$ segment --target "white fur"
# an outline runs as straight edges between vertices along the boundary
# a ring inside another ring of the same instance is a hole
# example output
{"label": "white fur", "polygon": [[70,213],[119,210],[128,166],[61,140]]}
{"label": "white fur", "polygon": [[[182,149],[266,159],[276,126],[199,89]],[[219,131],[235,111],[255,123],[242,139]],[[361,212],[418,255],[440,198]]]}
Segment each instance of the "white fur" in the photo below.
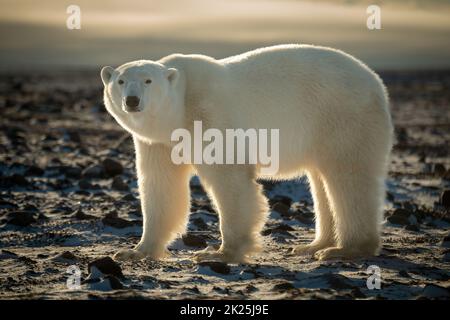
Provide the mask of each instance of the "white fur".
{"label": "white fur", "polygon": [[[192,130],[194,120],[202,120],[204,128],[233,128],[280,129],[280,172],[274,179],[285,179],[307,174],[311,185],[316,217],[316,238],[311,244],[295,248],[294,252],[301,254],[315,254],[317,259],[346,258],[376,254],[380,247],[380,227],[384,194],[384,180],[392,142],[393,133],[386,90],[378,76],[365,65],[349,55],[335,49],[306,45],[281,45],[256,50],[221,60],[201,55],[171,55],[158,61],[139,61],[127,63],[115,70],[107,66],[102,71],[102,78],[105,84],[104,98],[107,109],[123,127],[133,135],[136,149],[138,180],[144,218],[144,232],[140,242],[134,250],[122,250],[116,255],[116,259],[159,258],[163,256],[167,244],[185,230],[189,207],[188,180],[193,173],[198,174],[217,207],[219,212],[222,244],[218,251],[205,250],[197,255],[199,259],[220,259],[226,261],[243,261],[259,247],[259,235],[266,218],[267,204],[255,179],[259,176],[259,165],[174,165],[170,159],[170,133],[177,128]],[[127,81],[141,81],[150,76],[152,85],[142,87],[142,112],[128,113],[122,109],[122,100],[126,91],[116,83],[121,76]]]}

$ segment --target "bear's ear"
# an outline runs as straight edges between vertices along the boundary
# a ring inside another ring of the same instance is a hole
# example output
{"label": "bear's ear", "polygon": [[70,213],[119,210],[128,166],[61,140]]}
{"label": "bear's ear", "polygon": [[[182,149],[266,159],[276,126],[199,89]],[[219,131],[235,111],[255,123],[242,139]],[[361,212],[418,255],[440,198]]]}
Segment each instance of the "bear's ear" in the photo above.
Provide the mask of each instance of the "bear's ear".
{"label": "bear's ear", "polygon": [[169,82],[173,85],[175,85],[179,77],[179,71],[177,69],[173,68],[168,68],[166,72],[166,76]]}
{"label": "bear's ear", "polygon": [[110,66],[106,66],[102,68],[101,73],[101,78],[104,85],[106,86],[109,82],[113,74],[114,70],[115,69]]}

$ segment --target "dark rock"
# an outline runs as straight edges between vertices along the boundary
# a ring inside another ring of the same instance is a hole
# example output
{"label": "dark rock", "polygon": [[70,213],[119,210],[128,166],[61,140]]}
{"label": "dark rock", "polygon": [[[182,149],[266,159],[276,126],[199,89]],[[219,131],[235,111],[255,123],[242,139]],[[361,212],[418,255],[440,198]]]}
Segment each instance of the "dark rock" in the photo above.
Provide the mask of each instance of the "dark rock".
{"label": "dark rock", "polygon": [[118,217],[118,212],[114,211],[105,216],[102,220],[102,223],[105,225],[117,228],[123,228],[130,227],[135,225],[140,224],[140,221],[131,221]]}
{"label": "dark rock", "polygon": [[444,176],[446,173],[446,169],[444,165],[439,163],[435,164],[434,163],[433,170],[433,174],[440,177]]}
{"label": "dark rock", "polygon": [[52,214],[71,214],[73,211],[74,210],[70,207],[64,204],[60,204],[56,206],[52,208],[53,209],[49,212]]}
{"label": "dark rock", "polygon": [[393,202],[395,199],[394,195],[392,193],[388,192],[387,191],[386,196],[388,201]]}
{"label": "dark rock", "polygon": [[304,224],[305,224],[309,225],[314,223],[314,219],[308,215],[303,213],[299,213],[301,214],[296,214],[295,217],[296,220]]}
{"label": "dark rock", "polygon": [[258,288],[250,284],[251,285],[247,285],[245,289],[245,290],[247,293],[251,293],[255,292],[259,290]]}
{"label": "dark rock", "polygon": [[0,260],[7,259],[15,259],[19,256],[17,254],[11,251],[4,249],[2,249],[0,255]]}
{"label": "dark rock", "polygon": [[23,227],[28,226],[36,222],[37,220],[38,215],[36,212],[28,211],[12,211],[8,213],[7,213],[4,218],[8,224],[10,224]]}
{"label": "dark rock", "polygon": [[140,217],[142,217],[142,213],[140,208],[137,209],[133,210],[132,209],[129,213],[129,215],[134,215]]}
{"label": "dark rock", "polygon": [[445,207],[448,208],[450,208],[450,189],[447,189],[442,192],[440,196],[440,204]]}
{"label": "dark rock", "polygon": [[113,179],[111,186],[112,189],[119,191],[129,191],[128,183],[127,185],[120,176],[115,176]]}
{"label": "dark rock", "polygon": [[442,261],[446,262],[450,262],[450,251],[448,252],[446,252],[443,254]]}
{"label": "dark rock", "polygon": [[99,165],[93,165],[88,167],[82,171],[82,176],[86,178],[102,178],[104,174],[104,167]]}
{"label": "dark rock", "polygon": [[83,172],[81,168],[76,166],[61,166],[60,168],[60,172],[66,176],[66,177],[78,179],[81,178]]}
{"label": "dark rock", "polygon": [[38,220],[47,220],[49,219],[46,215],[42,213],[38,213]]}
{"label": "dark rock", "polygon": [[336,290],[345,289],[352,289],[355,287],[348,278],[342,275],[338,274],[326,273],[328,274],[323,275],[323,276],[326,280],[330,286],[332,288]]}
{"label": "dark rock", "polygon": [[101,272],[105,275],[111,275],[122,279],[124,276],[121,269],[120,265],[110,257],[105,257],[93,261],[88,264],[88,272],[91,273],[91,267],[95,267]]}
{"label": "dark rock", "polygon": [[229,274],[231,270],[229,266],[225,263],[217,261],[202,261],[204,262],[200,262],[199,265],[205,267],[205,266],[208,267],[213,271],[220,274]]}
{"label": "dark rock", "polygon": [[79,220],[92,220],[97,218],[93,215],[87,214],[83,212],[81,208],[80,208],[74,213],[73,217]]}
{"label": "dark rock", "polygon": [[295,287],[292,283],[288,282],[285,282],[277,284],[272,288],[272,291],[286,291],[290,290],[295,289]]}
{"label": "dark rock", "polygon": [[446,248],[450,248],[450,233],[448,233],[443,239],[441,243],[441,246]]}
{"label": "dark rock", "polygon": [[286,224],[281,224],[277,225],[274,229],[273,227],[272,232],[285,231],[295,231],[295,229],[290,226]]}
{"label": "dark rock", "polygon": [[78,182],[78,184],[79,188],[83,190],[88,190],[95,189],[95,188],[87,179],[83,179]]}
{"label": "dark rock", "polygon": [[102,164],[105,172],[107,176],[112,177],[119,175],[123,173],[123,166],[119,162],[109,158],[107,158],[103,160]]}
{"label": "dark rock", "polygon": [[402,277],[409,278],[411,277],[408,272],[404,270],[400,270],[399,273],[400,276]]}
{"label": "dark rock", "polygon": [[61,258],[71,260],[77,260],[77,258],[72,252],[68,251],[65,251],[59,255]]}
{"label": "dark rock", "polygon": [[13,186],[22,186],[24,187],[29,185],[29,181],[22,175],[18,174],[14,174],[9,177],[7,177],[8,182]]}
{"label": "dark rock", "polygon": [[422,295],[428,298],[444,298],[450,297],[450,290],[441,286],[433,284],[427,284],[423,290]]}
{"label": "dark rock", "polygon": [[290,206],[282,202],[277,202],[273,204],[272,209],[272,210],[277,212],[284,216],[287,215],[289,215]]}
{"label": "dark rock", "polygon": [[78,190],[74,191],[74,194],[86,197],[90,196],[91,193],[89,191],[83,190]]}
{"label": "dark rock", "polygon": [[191,220],[194,225],[200,230],[206,230],[208,229],[208,225],[206,224],[202,218],[198,217],[199,218],[194,218]]}
{"label": "dark rock", "polygon": [[74,255],[74,254],[69,251],[65,251],[62,253],[57,255],[53,258],[51,259],[54,261],[64,263],[73,263],[79,259]]}
{"label": "dark rock", "polygon": [[129,193],[125,195],[121,198],[121,201],[132,202],[137,201],[137,199],[133,194]]}
{"label": "dark rock", "polygon": [[413,231],[417,232],[421,230],[420,229],[418,225],[414,224],[409,224],[411,225],[407,225],[405,228],[406,230]]}
{"label": "dark rock", "polygon": [[366,298],[366,295],[360,290],[361,289],[356,287],[351,290],[351,296],[355,298],[362,299]]}
{"label": "dark rock", "polygon": [[36,261],[28,257],[24,256],[20,256],[19,255],[18,260],[27,264],[28,265],[32,265],[36,264]]}
{"label": "dark rock", "polygon": [[26,170],[25,175],[28,176],[41,176],[43,175],[45,171],[41,168],[37,166],[33,165],[32,165]]}
{"label": "dark rock", "polygon": [[407,201],[402,203],[402,208],[408,211],[411,211],[408,213],[413,214],[411,213],[417,209],[417,205],[411,202]]}
{"label": "dark rock", "polygon": [[388,221],[393,224],[404,225],[408,225],[410,224],[409,217],[412,213],[411,212],[407,210],[402,208],[397,208],[399,209],[395,209],[393,213],[387,218]]}
{"label": "dark rock", "polygon": [[26,204],[23,208],[23,210],[27,211],[31,211],[38,212],[39,210],[35,205],[31,204]]}
{"label": "dark rock", "polygon": [[262,235],[265,236],[276,233],[285,235],[289,236],[293,236],[288,232],[291,231],[296,231],[292,227],[286,224],[279,224],[277,226],[263,230]]}
{"label": "dark rock", "polygon": [[286,196],[280,195],[275,195],[275,196],[269,199],[269,204],[272,208],[276,203],[280,202],[284,204],[285,204],[289,209],[292,204],[292,202],[293,202],[291,198]]}
{"label": "dark rock", "polygon": [[449,169],[448,168],[446,172],[443,176],[443,179],[448,180],[450,180],[450,168]]}
{"label": "dark rock", "polygon": [[190,233],[183,235],[182,238],[183,243],[187,246],[192,247],[206,248],[207,247],[207,243],[205,239],[197,235]]}
{"label": "dark rock", "polygon": [[75,143],[79,143],[81,142],[81,138],[79,133],[76,131],[70,131],[72,132],[67,132],[69,140],[75,142]]}
{"label": "dark rock", "polygon": [[395,134],[397,138],[397,140],[399,144],[404,144],[408,142],[408,134],[405,128],[396,128],[395,130]]}
{"label": "dark rock", "polygon": [[6,200],[1,200],[0,198],[0,208],[3,209],[17,209],[18,207],[19,206],[11,202]]}
{"label": "dark rock", "polygon": [[122,284],[118,278],[112,275],[108,275],[104,277],[104,281],[105,280],[109,281],[111,289],[114,290],[120,290],[124,288],[123,284]]}

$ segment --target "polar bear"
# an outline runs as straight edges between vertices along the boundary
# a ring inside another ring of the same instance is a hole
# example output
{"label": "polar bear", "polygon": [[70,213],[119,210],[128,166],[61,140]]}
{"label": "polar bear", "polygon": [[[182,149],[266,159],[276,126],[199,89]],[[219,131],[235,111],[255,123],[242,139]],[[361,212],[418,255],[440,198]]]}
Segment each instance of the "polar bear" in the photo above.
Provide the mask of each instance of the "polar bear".
{"label": "polar bear", "polygon": [[208,128],[254,128],[279,129],[279,170],[270,179],[291,179],[307,174],[314,203],[316,230],[315,238],[311,243],[293,248],[293,253],[300,255],[311,255],[318,260],[355,258],[377,254],[380,248],[380,230],[385,192],[384,183],[393,137],[393,129],[388,104],[387,92],[380,78],[364,64],[350,55],[335,49],[310,45],[280,45],[259,49],[220,60],[202,55],[172,54],[158,61],[140,60],[127,63],[115,69],[108,66],[101,69],[101,77],[104,84],[104,101],[108,111],[124,129],[131,133],[134,139],[138,183],[143,215],[143,235],[136,247],[119,251],[114,258],[118,260],[133,260],[148,257],[155,259],[163,258],[167,252],[166,246],[179,234],[185,232],[190,206],[189,179],[196,173],[218,209],[222,243],[218,250],[206,249],[196,254],[198,260],[219,260],[227,262],[244,262],[261,247],[260,233],[265,222],[268,210],[267,202],[255,180],[260,176],[261,168],[260,164],[174,164],[171,158],[171,149],[174,145],[170,135],[177,127],[193,131],[193,121],[200,121]]}

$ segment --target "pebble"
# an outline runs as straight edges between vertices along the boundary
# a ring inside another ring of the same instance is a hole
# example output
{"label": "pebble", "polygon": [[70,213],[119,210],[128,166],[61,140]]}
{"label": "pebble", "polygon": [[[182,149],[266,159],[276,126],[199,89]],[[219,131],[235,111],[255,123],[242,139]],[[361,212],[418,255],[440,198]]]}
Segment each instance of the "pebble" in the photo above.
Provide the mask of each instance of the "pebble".
{"label": "pebble", "polygon": [[113,190],[122,191],[129,191],[129,189],[128,184],[124,182],[122,178],[119,176],[115,176],[113,179],[111,186],[111,187]]}
{"label": "pebble", "polygon": [[439,298],[450,297],[450,290],[441,286],[433,284],[429,284],[424,287],[422,294],[422,296],[429,298]]}
{"label": "pebble", "polygon": [[404,270],[400,270],[399,272],[399,276],[407,278],[410,278],[411,277],[408,272]]}
{"label": "pebble", "polygon": [[290,290],[295,289],[295,286],[290,282],[284,282],[282,283],[276,284],[272,289],[272,291],[286,291]]}
{"label": "pebble", "polygon": [[386,196],[388,201],[393,202],[395,199],[394,193],[393,195],[391,192],[386,192]]}
{"label": "pebble", "polygon": [[105,281],[109,281],[110,286],[112,290],[120,290],[124,288],[124,287],[120,280],[116,277],[112,275],[107,275],[104,279]]}
{"label": "pebble", "polygon": [[410,224],[412,225],[408,225],[404,228],[407,230],[416,232],[420,231],[420,229],[418,225],[414,225]]}
{"label": "pebble", "polygon": [[300,222],[304,224],[305,224],[309,225],[314,223],[314,218],[309,215],[305,214],[302,212],[300,213],[295,215],[295,219]]}
{"label": "pebble", "polygon": [[338,274],[337,274],[328,273],[323,275],[323,276],[331,287],[332,288],[336,290],[341,289],[352,289],[355,287],[350,281],[348,278],[342,275]]}
{"label": "pebble", "polygon": [[269,204],[272,208],[276,203],[280,203],[278,202],[285,204],[289,209],[292,204],[293,201],[292,200],[290,197],[281,195],[275,195],[275,196],[269,199]]}
{"label": "pebble", "polygon": [[192,247],[206,248],[207,247],[207,243],[205,239],[203,237],[190,233],[188,233],[184,235],[183,234],[182,239],[183,243],[187,246]]}
{"label": "pebble", "polygon": [[118,213],[116,211],[112,211],[114,212],[109,213],[102,219],[102,223],[105,225],[120,229],[123,228],[130,227],[135,225],[140,224],[140,221],[131,221],[118,217]]}
{"label": "pebble", "polygon": [[91,273],[92,266],[93,267],[95,267],[101,272],[105,275],[111,275],[121,279],[124,278],[120,265],[110,257],[102,257],[104,258],[97,259],[93,261],[88,264],[88,272]]}
{"label": "pebble", "polygon": [[449,233],[445,236],[444,237],[441,242],[441,246],[446,248],[450,248],[450,233]]}
{"label": "pebble", "polygon": [[11,211],[6,214],[4,218],[8,224],[24,227],[28,226],[36,222],[37,222],[38,213],[31,211]]}
{"label": "pebble", "polygon": [[107,176],[112,177],[119,175],[123,173],[123,167],[120,162],[117,161],[110,158],[107,158],[102,161],[103,168]]}
{"label": "pebble", "polygon": [[103,166],[97,165],[93,165],[88,167],[82,171],[82,176],[86,178],[102,178],[104,173],[104,169]]}
{"label": "pebble", "polygon": [[401,208],[397,208],[392,213],[387,219],[390,223],[394,224],[403,225],[408,225],[411,223],[410,222],[409,218],[412,213],[409,211],[405,209]]}
{"label": "pebble", "polygon": [[207,222],[206,224],[203,219],[199,217],[191,219],[191,222],[200,230],[207,230],[208,228]]}
{"label": "pebble", "polygon": [[61,166],[59,169],[59,171],[67,177],[72,178],[78,179],[81,178],[83,172],[81,168],[76,166]]}
{"label": "pebble", "polygon": [[63,253],[59,254],[52,258],[53,261],[64,263],[73,263],[78,260],[77,258],[72,252],[68,251],[64,251]]}
{"label": "pebble", "polygon": [[80,189],[84,190],[88,190],[95,189],[95,187],[88,181],[90,180],[85,179],[81,179],[80,181],[79,179],[78,185]]}
{"label": "pebble", "polygon": [[28,176],[41,176],[46,172],[43,169],[37,166],[33,165],[32,165],[25,171],[25,175]]}
{"label": "pebble", "polygon": [[220,274],[230,274],[231,269],[230,268],[226,263],[215,261],[204,261],[199,263],[200,266],[208,267],[213,271]]}
{"label": "pebble", "polygon": [[434,163],[433,169],[433,173],[436,175],[441,177],[445,175],[446,173],[446,169],[444,165],[439,163],[435,164]]}
{"label": "pebble", "polygon": [[89,290],[101,291],[108,292],[106,291],[116,290],[120,290],[124,288],[123,284],[120,281],[117,277],[111,275],[107,275],[107,276],[100,278],[89,280],[84,283],[88,283],[88,286]]}
{"label": "pebble", "polygon": [[277,202],[272,206],[272,210],[277,212],[281,214],[283,216],[289,215],[290,206],[282,202]]}
{"label": "pebble", "polygon": [[292,236],[293,235],[288,232],[291,231],[295,231],[295,229],[290,226],[286,224],[279,224],[277,226],[263,230],[262,235],[265,236],[276,233],[288,236]]}
{"label": "pebble", "polygon": [[0,178],[0,187],[10,188],[14,186],[18,186],[25,187],[29,185],[30,184],[28,180],[22,175],[18,174],[13,174],[13,175]]}
{"label": "pebble", "polygon": [[18,207],[15,203],[5,200],[1,200],[0,198],[0,209],[17,209]]}
{"label": "pebble", "polygon": [[131,193],[129,193],[125,195],[121,198],[121,201],[125,201],[127,202],[131,201],[129,202],[137,201],[137,198]]}
{"label": "pebble", "polygon": [[97,218],[96,216],[84,213],[82,209],[80,207],[73,215],[73,217],[79,220],[92,220]]}

